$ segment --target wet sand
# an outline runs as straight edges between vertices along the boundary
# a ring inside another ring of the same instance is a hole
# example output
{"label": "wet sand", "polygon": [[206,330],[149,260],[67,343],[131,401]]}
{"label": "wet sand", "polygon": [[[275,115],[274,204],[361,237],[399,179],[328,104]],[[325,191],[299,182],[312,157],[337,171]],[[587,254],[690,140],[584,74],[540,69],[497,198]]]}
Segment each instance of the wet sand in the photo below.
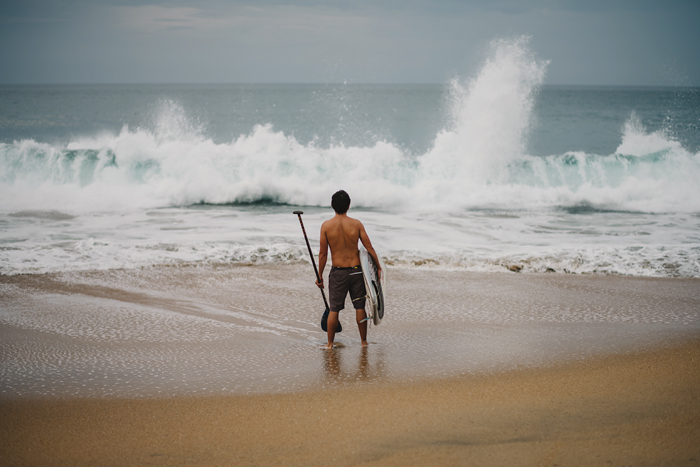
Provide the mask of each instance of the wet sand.
{"label": "wet sand", "polygon": [[483,273],[426,269],[390,268],[385,321],[369,329],[370,350],[361,349],[352,311],[340,313],[345,330],[337,336],[338,351],[329,356],[318,348],[327,340],[319,325],[323,304],[309,264],[291,265],[166,267],[21,276],[0,276],[0,397],[166,397],[295,392],[362,384],[402,383],[547,365],[598,356],[675,345],[700,333],[700,279],[673,279],[552,274]]}
{"label": "wet sand", "polygon": [[318,328],[320,295],[309,278],[308,265],[172,267],[0,277],[0,465],[689,465],[700,464],[700,280],[534,274],[495,274],[417,269],[390,269],[387,319],[369,331],[370,348],[361,348],[354,325],[341,315],[346,328],[333,352],[319,349],[326,337]]}
{"label": "wet sand", "polygon": [[29,399],[0,401],[0,457],[3,465],[332,465],[529,465],[618,466],[641,465],[698,465],[700,455],[700,335],[681,345],[657,350],[592,358],[579,362],[508,371],[489,375],[467,375],[441,380],[348,387],[286,394],[150,399]]}

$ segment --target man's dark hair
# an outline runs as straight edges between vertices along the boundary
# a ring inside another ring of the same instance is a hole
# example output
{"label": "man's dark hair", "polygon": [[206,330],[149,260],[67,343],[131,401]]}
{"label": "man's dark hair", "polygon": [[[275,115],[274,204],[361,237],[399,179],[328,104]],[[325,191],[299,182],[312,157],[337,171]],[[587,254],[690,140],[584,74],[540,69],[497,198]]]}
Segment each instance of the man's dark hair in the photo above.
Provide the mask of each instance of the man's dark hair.
{"label": "man's dark hair", "polygon": [[331,205],[336,213],[340,214],[344,214],[348,211],[350,204],[350,198],[348,194],[344,190],[340,190],[335,193],[332,197]]}

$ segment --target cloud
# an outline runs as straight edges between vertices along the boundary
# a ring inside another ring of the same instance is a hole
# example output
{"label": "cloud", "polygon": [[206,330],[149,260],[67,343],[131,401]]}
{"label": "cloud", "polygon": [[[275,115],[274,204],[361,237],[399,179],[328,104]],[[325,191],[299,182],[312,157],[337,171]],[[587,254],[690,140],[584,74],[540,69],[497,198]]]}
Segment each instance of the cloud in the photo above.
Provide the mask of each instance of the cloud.
{"label": "cloud", "polygon": [[261,43],[278,38],[288,41],[299,42],[298,38],[289,37],[295,34],[339,34],[353,30],[361,29],[372,21],[369,17],[338,10],[334,8],[314,8],[304,5],[268,4],[259,5],[233,4],[213,10],[210,5],[201,8],[155,5],[132,5],[115,7],[124,28],[150,33],[166,30],[172,30],[176,27],[208,33],[219,31],[228,31],[231,37],[241,36],[247,34],[251,37],[259,36]]}
{"label": "cloud", "polygon": [[121,20],[123,27],[145,32],[154,32],[165,29],[171,29],[175,27],[200,28],[209,27],[216,24],[216,20],[211,18],[205,18],[201,17],[199,9],[186,7],[167,7],[156,5],[142,5],[138,6],[123,6],[117,7],[118,16]]}

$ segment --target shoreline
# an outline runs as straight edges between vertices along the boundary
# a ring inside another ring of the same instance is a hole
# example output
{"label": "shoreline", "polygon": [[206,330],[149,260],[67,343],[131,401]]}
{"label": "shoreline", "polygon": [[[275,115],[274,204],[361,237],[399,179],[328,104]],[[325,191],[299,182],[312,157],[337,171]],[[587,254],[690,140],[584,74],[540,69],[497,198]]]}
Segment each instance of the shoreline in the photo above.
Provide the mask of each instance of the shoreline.
{"label": "shoreline", "polygon": [[642,278],[526,274],[476,273],[464,271],[408,270],[390,268],[386,316],[381,325],[369,329],[370,350],[362,350],[353,317],[344,310],[340,316],[346,330],[335,339],[342,346],[330,355],[318,347],[327,340],[319,325],[322,308],[321,298],[304,265],[268,265],[95,271],[34,276],[0,277],[0,369],[3,373],[0,397],[168,397],[297,392],[362,384],[400,383],[470,374],[495,373],[514,368],[535,367],[605,355],[638,351],[684,341],[700,332],[700,279]]}
{"label": "shoreline", "polygon": [[0,456],[6,465],[145,465],[328,465],[511,465],[696,465],[700,460],[700,338],[697,332],[687,343],[648,350],[591,357],[579,362],[559,362],[550,366],[511,370],[492,374],[470,375],[408,383],[388,383],[282,394],[212,396],[142,399],[0,400]]}

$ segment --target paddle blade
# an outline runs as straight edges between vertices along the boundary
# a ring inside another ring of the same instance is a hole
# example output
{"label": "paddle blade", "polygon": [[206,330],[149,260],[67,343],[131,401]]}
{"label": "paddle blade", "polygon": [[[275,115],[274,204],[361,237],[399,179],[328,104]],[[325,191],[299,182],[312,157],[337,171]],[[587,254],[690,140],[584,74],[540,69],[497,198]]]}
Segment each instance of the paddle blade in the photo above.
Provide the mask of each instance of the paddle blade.
{"label": "paddle blade", "polygon": [[[327,321],[329,314],[329,308],[326,308],[323,314],[321,322],[322,331],[327,332]],[[339,320],[338,323],[336,330],[336,333],[342,332],[342,326]]]}

